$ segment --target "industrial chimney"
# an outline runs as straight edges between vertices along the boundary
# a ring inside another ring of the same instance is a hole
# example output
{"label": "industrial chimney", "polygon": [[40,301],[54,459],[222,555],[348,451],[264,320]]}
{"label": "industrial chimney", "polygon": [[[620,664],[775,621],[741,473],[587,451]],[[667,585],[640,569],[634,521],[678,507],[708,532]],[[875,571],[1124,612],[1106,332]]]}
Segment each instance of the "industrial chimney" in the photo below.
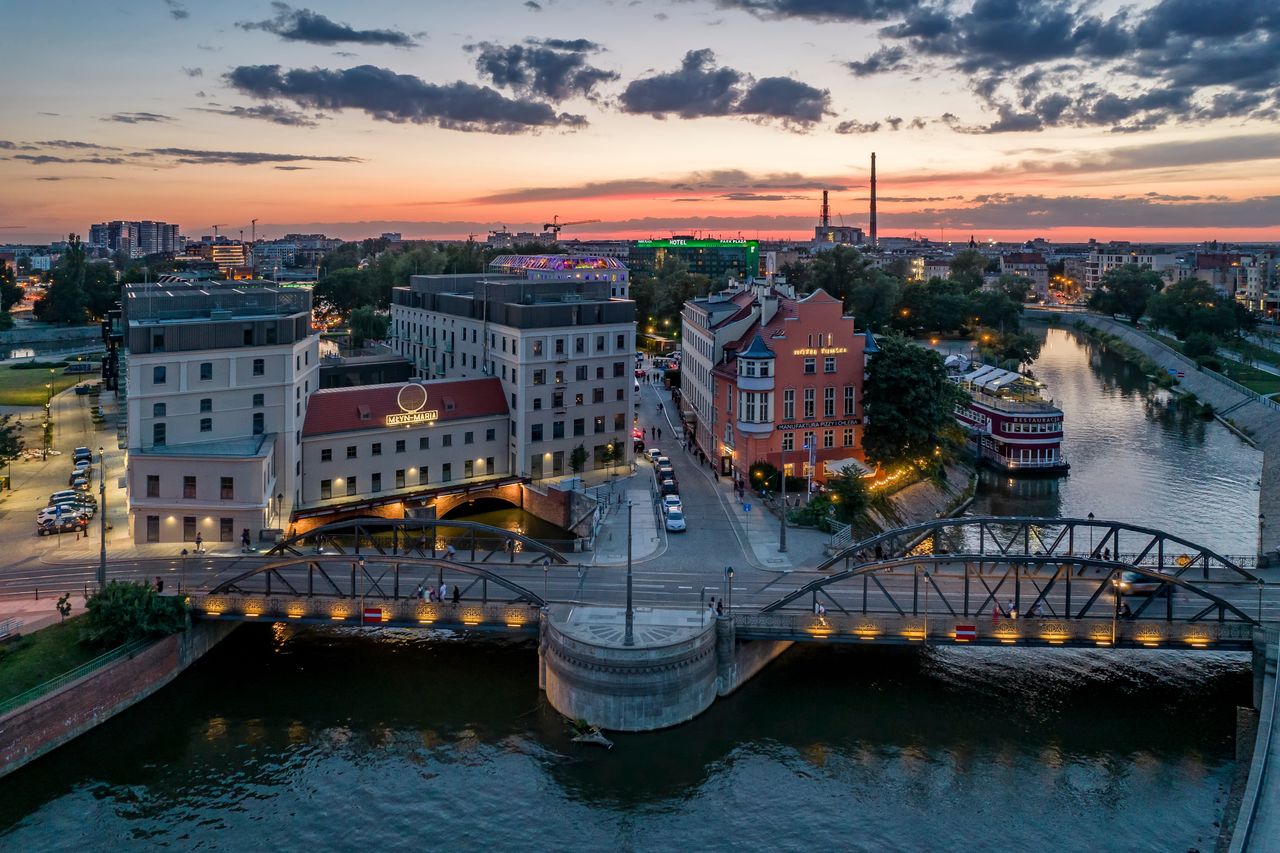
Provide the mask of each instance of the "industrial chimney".
{"label": "industrial chimney", "polygon": [[824,189],[822,193],[822,203],[820,220],[821,225],[824,230],[828,228],[830,224],[830,219],[828,191]]}
{"label": "industrial chimney", "polygon": [[876,155],[873,151],[871,155],[870,198],[870,206],[869,227],[871,247],[877,249],[877,208],[876,185]]}

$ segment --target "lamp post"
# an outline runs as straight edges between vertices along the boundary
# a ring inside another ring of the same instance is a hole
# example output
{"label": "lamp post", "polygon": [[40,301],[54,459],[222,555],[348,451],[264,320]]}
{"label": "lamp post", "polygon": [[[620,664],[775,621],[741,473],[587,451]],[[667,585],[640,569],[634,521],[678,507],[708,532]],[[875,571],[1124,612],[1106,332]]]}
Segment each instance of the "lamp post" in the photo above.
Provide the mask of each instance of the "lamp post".
{"label": "lamp post", "polygon": [[732,585],[734,574],[734,570],[732,566],[728,566],[725,571],[726,573],[727,597],[727,609],[730,616],[732,615],[732,593],[733,589]]}
{"label": "lamp post", "polygon": [[181,594],[185,586],[186,560],[188,553],[188,549],[184,548],[181,551],[181,564],[179,587],[179,593]]}
{"label": "lamp post", "polygon": [[1093,532],[1092,523],[1095,517],[1093,512],[1089,512],[1086,517],[1090,523],[1089,529],[1090,545],[1089,557],[1091,558],[1094,556],[1093,549]]}
{"label": "lamp post", "polygon": [[779,544],[779,552],[784,554],[787,550],[786,536],[787,518],[786,485],[785,444],[785,436],[784,442],[780,451],[780,457],[781,469],[780,473],[781,487],[780,491],[782,507],[781,508],[781,520]]}
{"label": "lamp post", "polygon": [[365,579],[365,561],[364,557],[360,557],[358,561],[359,570],[361,578],[360,624],[364,626],[364,610],[366,586]]}
{"label": "lamp post", "polygon": [[626,505],[628,521],[627,532],[627,565],[624,646],[634,646],[633,623],[634,616],[633,607],[632,542],[632,504],[629,500]]}
{"label": "lamp post", "polygon": [[1258,513],[1258,543],[1259,565],[1262,565],[1262,559],[1266,551],[1264,539],[1265,515],[1262,511]]}
{"label": "lamp post", "polygon": [[1113,615],[1111,637],[1111,645],[1113,649],[1116,646],[1117,638],[1117,624],[1120,606],[1120,590],[1119,579],[1115,577],[1114,571],[1110,578],[1113,594]]}
{"label": "lamp post", "polygon": [[101,445],[98,449],[99,457],[99,477],[100,483],[99,490],[100,534],[100,547],[99,562],[96,581],[99,591],[106,585],[106,571],[107,559],[106,542],[107,510],[105,494],[105,477],[106,479],[104,449]]}
{"label": "lamp post", "polygon": [[1263,592],[1265,584],[1265,580],[1261,578],[1257,578],[1258,600],[1258,613],[1257,620],[1261,625],[1262,619]]}

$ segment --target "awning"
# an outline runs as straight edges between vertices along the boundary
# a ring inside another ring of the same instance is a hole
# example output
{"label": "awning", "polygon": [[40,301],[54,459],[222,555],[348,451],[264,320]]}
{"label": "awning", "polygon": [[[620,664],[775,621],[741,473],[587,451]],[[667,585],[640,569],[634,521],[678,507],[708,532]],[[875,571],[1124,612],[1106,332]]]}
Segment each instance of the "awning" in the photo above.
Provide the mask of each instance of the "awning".
{"label": "awning", "polygon": [[852,467],[861,476],[869,476],[874,474],[874,471],[867,466],[861,461],[855,458],[848,458],[839,460],[828,460],[823,463],[824,471],[826,477],[838,476],[842,474],[843,469],[847,467]]}

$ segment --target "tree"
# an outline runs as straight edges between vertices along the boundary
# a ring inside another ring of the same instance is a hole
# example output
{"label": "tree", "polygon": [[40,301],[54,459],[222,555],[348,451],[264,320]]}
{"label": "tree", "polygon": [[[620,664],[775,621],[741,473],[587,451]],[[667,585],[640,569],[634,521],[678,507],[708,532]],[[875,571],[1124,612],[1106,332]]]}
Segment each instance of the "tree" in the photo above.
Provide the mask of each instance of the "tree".
{"label": "tree", "polygon": [[1008,273],[1000,275],[997,287],[1006,294],[1010,299],[1019,304],[1026,302],[1031,284],[1031,280],[1024,276]]}
{"label": "tree", "polygon": [[389,324],[389,316],[370,306],[363,306],[352,311],[350,318],[350,324],[353,348],[360,348],[369,340],[381,340],[386,338]]}
{"label": "tree", "polygon": [[114,272],[108,264],[101,262],[86,264],[83,288],[85,299],[85,307],[92,318],[104,318],[108,311],[120,301],[120,288]]}
{"label": "tree", "polygon": [[863,282],[856,286],[845,301],[846,308],[862,326],[872,331],[879,331],[892,321],[895,309],[899,300],[902,285],[898,279],[873,269],[871,275]]}
{"label": "tree", "polygon": [[843,301],[848,299],[856,287],[866,283],[874,271],[871,261],[867,259],[855,248],[838,245],[833,248],[817,253],[811,265],[805,291],[812,292],[821,289],[834,297]]}
{"label": "tree", "polygon": [[85,321],[86,298],[84,288],[86,269],[86,252],[77,234],[69,234],[67,248],[52,272],[52,282],[46,294],[34,307],[37,317],[49,323],[80,324]]}
{"label": "tree", "polygon": [[87,615],[83,639],[91,644],[112,647],[147,637],[171,634],[185,629],[187,621],[185,598],[178,596],[161,596],[151,585],[141,582],[112,581],[88,598],[86,602]]}
{"label": "tree", "polygon": [[64,593],[57,601],[55,606],[61,618],[61,621],[65,621],[66,617],[70,615],[72,608],[70,601],[71,593]]}
{"label": "tree", "polygon": [[829,478],[827,485],[832,497],[834,513],[838,521],[852,523],[862,517],[869,505],[869,493],[864,479],[860,473],[851,466],[845,466],[838,475]]}
{"label": "tree", "polygon": [[10,414],[0,415],[0,464],[8,462],[19,457],[23,448],[23,442],[21,437],[22,425]]}
{"label": "tree", "polygon": [[971,292],[982,287],[984,274],[988,264],[987,257],[975,249],[967,249],[957,254],[950,264],[950,280],[960,285],[965,292]]}
{"label": "tree", "polygon": [[368,305],[387,307],[381,300],[374,276],[366,270],[351,268],[342,268],[329,273],[317,283],[314,289],[314,295],[317,301],[344,315],[348,314],[357,307]]}
{"label": "tree", "polygon": [[1179,340],[1185,340],[1193,332],[1201,332],[1220,337],[1234,333],[1238,327],[1237,313],[1233,303],[1229,298],[1217,293],[1210,283],[1196,279],[1186,279],[1175,283],[1150,298],[1147,305],[1147,312],[1155,326],[1171,330]]}
{"label": "tree", "polygon": [[1149,301],[1162,287],[1163,282],[1159,275],[1152,270],[1134,265],[1125,265],[1108,271],[1090,299],[1090,307],[1095,310],[1113,315],[1120,314],[1126,316],[1136,325],[1147,311]]}
{"label": "tree", "polygon": [[13,270],[6,264],[0,263],[0,312],[8,313],[14,305],[20,302],[24,295],[24,289],[16,283],[16,276]]}
{"label": "tree", "polygon": [[570,467],[574,474],[579,474],[584,470],[588,457],[588,453],[583,444],[580,444],[571,451],[569,461]]}
{"label": "tree", "polygon": [[1186,356],[1197,361],[1205,357],[1216,357],[1220,342],[1214,335],[1203,332],[1192,332],[1187,337],[1184,343],[1183,350]]}
{"label": "tree", "polygon": [[978,320],[978,324],[1003,331],[1016,331],[1020,326],[1021,302],[1015,301],[1002,290],[979,290],[968,295],[968,314]]}
{"label": "tree", "polygon": [[966,399],[964,392],[948,378],[941,355],[898,336],[885,336],[879,340],[880,351],[870,358],[863,396],[868,423],[864,436],[864,446],[868,457],[879,464],[890,465],[932,455],[940,440],[939,433],[952,423],[954,406]]}
{"label": "tree", "polygon": [[969,300],[955,282],[934,278],[927,282],[909,284],[903,287],[892,320],[894,326],[906,332],[925,331],[948,332],[958,330],[969,315]]}

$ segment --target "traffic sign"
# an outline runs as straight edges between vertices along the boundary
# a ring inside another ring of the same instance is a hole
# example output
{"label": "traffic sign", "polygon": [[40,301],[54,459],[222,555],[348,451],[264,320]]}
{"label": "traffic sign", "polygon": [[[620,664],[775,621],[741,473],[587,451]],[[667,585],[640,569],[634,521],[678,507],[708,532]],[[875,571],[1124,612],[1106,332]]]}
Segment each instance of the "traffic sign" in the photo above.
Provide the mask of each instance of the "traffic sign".
{"label": "traffic sign", "polygon": [[383,612],[381,608],[364,608],[362,618],[363,624],[380,624],[383,620]]}
{"label": "traffic sign", "polygon": [[954,637],[956,641],[964,642],[976,640],[977,634],[976,625],[958,625],[955,626]]}

